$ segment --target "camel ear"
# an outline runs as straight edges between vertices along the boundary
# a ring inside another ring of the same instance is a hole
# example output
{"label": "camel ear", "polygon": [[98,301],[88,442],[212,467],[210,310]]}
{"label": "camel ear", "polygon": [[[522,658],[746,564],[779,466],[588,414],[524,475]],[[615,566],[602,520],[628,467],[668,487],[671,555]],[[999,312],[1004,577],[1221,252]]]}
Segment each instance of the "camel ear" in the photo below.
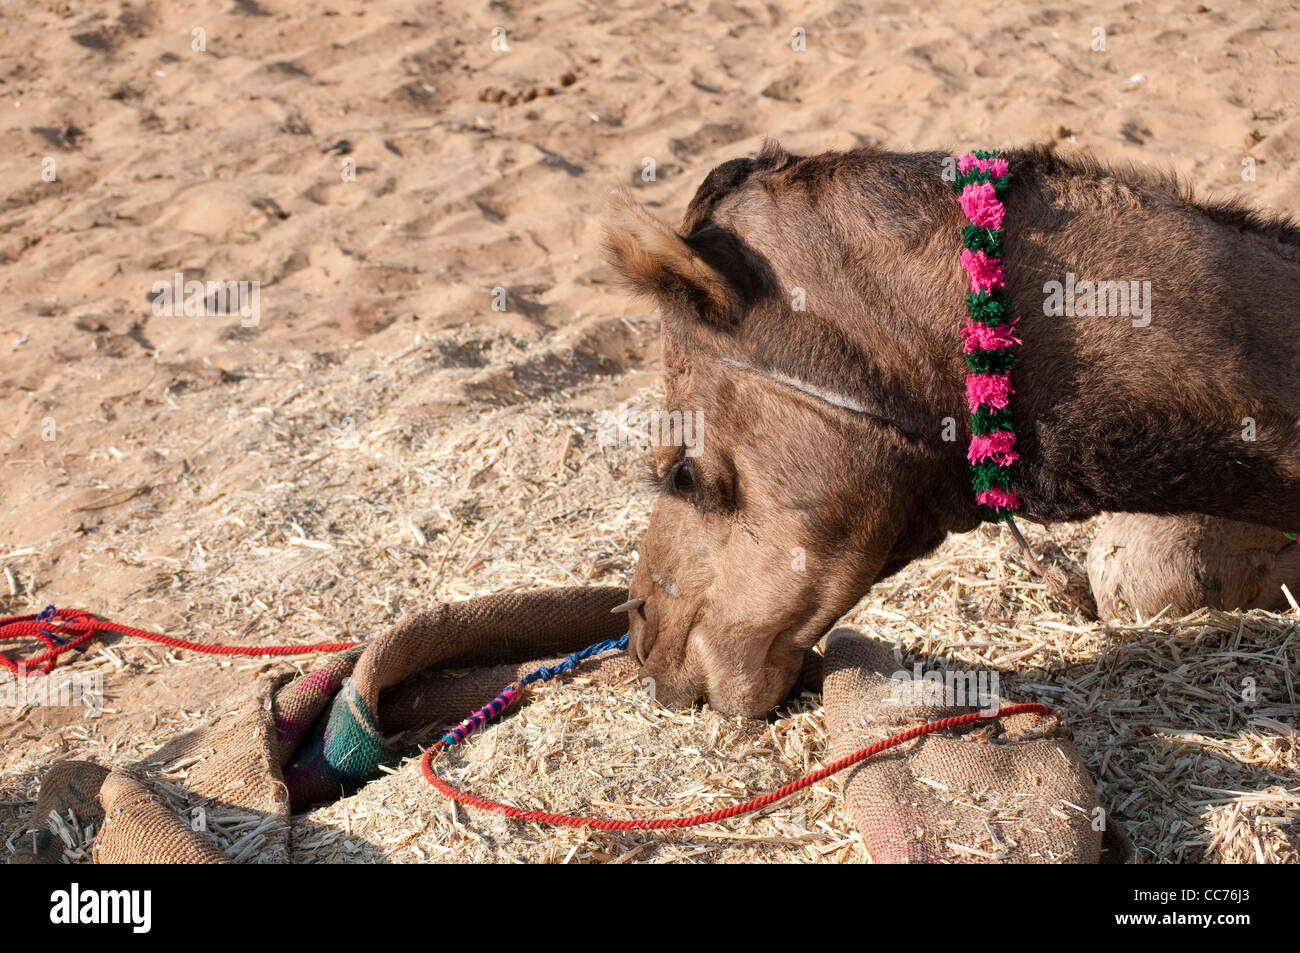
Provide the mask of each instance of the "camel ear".
{"label": "camel ear", "polygon": [[651,215],[626,192],[618,192],[611,197],[609,213],[606,218],[604,247],[607,260],[618,270],[636,292],[653,297],[670,310],[683,309],[716,326],[725,327],[734,324],[740,309],[740,296],[723,275],[701,258],[698,252],[683,237]]}

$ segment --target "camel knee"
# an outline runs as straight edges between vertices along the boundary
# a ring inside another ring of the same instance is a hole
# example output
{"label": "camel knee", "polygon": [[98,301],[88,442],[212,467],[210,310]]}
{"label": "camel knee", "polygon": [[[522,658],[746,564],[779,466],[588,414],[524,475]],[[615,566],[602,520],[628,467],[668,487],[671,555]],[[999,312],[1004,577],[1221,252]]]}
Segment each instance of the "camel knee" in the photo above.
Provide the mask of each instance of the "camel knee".
{"label": "camel knee", "polygon": [[1117,514],[1103,527],[1087,553],[1087,569],[1099,616],[1104,619],[1149,618],[1165,608],[1175,618],[1205,606],[1225,610],[1259,608],[1278,610],[1288,605],[1280,586],[1286,584],[1293,594],[1300,590],[1300,548],[1275,528],[1204,516],[1157,516],[1145,514]]}

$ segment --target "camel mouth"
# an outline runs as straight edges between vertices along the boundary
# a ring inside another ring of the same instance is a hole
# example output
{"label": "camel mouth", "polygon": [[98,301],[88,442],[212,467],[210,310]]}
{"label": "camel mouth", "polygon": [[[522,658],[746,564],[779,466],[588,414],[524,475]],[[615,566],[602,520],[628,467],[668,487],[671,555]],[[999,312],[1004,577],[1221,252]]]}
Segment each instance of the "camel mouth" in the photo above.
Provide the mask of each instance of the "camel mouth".
{"label": "camel mouth", "polygon": [[724,715],[760,719],[766,718],[788,698],[798,679],[801,666],[797,664],[789,674],[781,673],[782,677],[769,688],[759,687],[752,691],[728,692],[722,691],[714,692],[706,679],[700,699],[707,702],[715,710]]}

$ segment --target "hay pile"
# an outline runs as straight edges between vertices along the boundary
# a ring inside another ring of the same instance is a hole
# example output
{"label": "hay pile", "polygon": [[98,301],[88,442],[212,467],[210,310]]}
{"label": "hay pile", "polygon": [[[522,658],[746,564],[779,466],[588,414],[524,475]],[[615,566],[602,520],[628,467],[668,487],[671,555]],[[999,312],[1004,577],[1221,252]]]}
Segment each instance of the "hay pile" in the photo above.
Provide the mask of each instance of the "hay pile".
{"label": "hay pile", "polygon": [[[943,659],[963,667],[998,671],[1005,691],[1017,699],[1042,701],[1065,709],[1111,819],[1122,822],[1144,860],[1163,862],[1300,862],[1300,758],[1294,724],[1300,709],[1293,678],[1300,662],[1296,612],[1280,615],[1258,611],[1242,614],[1202,610],[1182,620],[1155,619],[1144,625],[1116,626],[1085,622],[1067,605],[1047,596],[1044,585],[1025,571],[1010,540],[989,527],[967,536],[951,538],[938,552],[877,589],[885,598],[867,599],[851,616],[887,639],[896,640],[908,658]],[[1084,555],[1098,520],[1045,532],[1028,526],[1026,534],[1039,552],[1067,570],[1075,584],[1085,584]]]}
{"label": "hay pile", "polygon": [[[463,751],[440,763],[440,774],[461,788],[499,798],[518,806],[545,810],[568,807],[601,816],[656,817],[691,814],[732,804],[814,768],[827,739],[816,699],[802,699],[774,726],[708,711],[672,712],[652,703],[634,683],[614,689],[578,678],[555,691],[546,690],[533,704],[470,742]],[[862,859],[861,844],[835,793],[820,784],[807,797],[777,805],[742,825],[718,824],[666,834],[592,832],[519,823],[433,797],[414,760],[355,796],[307,813],[295,821],[294,860],[305,862],[557,862],[702,861],[839,862]]]}

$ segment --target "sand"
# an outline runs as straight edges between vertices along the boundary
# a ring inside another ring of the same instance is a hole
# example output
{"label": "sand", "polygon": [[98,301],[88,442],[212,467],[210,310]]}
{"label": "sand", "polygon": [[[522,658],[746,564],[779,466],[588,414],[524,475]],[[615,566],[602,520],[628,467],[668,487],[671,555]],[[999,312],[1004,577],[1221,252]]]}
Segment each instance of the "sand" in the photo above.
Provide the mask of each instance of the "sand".
{"label": "sand", "polygon": [[[626,581],[649,507],[636,447],[600,445],[604,415],[657,395],[657,318],[619,288],[597,249],[605,194],[622,185],[671,222],[713,164],[754,151],[766,135],[801,153],[870,142],[904,150],[1054,142],[1181,172],[1204,194],[1235,192],[1262,206],[1300,210],[1299,11],[1294,3],[850,4],[435,3],[242,1],[220,4],[160,2],[28,4],[0,12],[0,460],[0,613],[75,605],[139,626],[215,641],[305,641],[375,634],[409,608],[515,585]],[[877,587],[854,612],[909,653],[979,657],[1007,672],[1007,688],[1067,707],[1109,804],[1149,861],[1294,860],[1300,796],[1295,779],[1294,616],[1177,624],[1107,630],[1037,593],[1006,539],[982,529]],[[268,663],[181,656],[118,642],[75,661],[105,678],[106,710],[0,709],[0,844],[10,844],[29,818],[41,765],[68,755],[127,762],[222,708]],[[356,803],[400,792],[403,811],[383,837],[353,836],[345,801],[312,817],[303,860],[339,841],[393,860],[467,859],[860,861],[861,849],[830,788],[802,828],[773,817],[675,841],[589,844],[576,834],[533,831],[477,840],[473,818],[429,829],[429,817],[450,815],[408,766]],[[720,759],[744,750],[789,751],[739,777],[767,786],[820,762],[820,702],[810,696],[772,723],[733,724],[705,707],[692,716]],[[258,318],[154,313],[155,286],[182,280],[259,282]],[[1226,677],[1196,658],[1239,652],[1244,638],[1264,660],[1272,714],[1225,716]],[[589,714],[633,703],[613,690],[571,684],[510,733],[575,703]],[[1090,527],[1033,536],[1078,578]],[[646,715],[638,745],[662,755],[684,738]],[[683,763],[678,792],[717,772]],[[484,785],[492,772],[470,765],[466,777]],[[1168,701],[1172,683],[1196,690]]]}

